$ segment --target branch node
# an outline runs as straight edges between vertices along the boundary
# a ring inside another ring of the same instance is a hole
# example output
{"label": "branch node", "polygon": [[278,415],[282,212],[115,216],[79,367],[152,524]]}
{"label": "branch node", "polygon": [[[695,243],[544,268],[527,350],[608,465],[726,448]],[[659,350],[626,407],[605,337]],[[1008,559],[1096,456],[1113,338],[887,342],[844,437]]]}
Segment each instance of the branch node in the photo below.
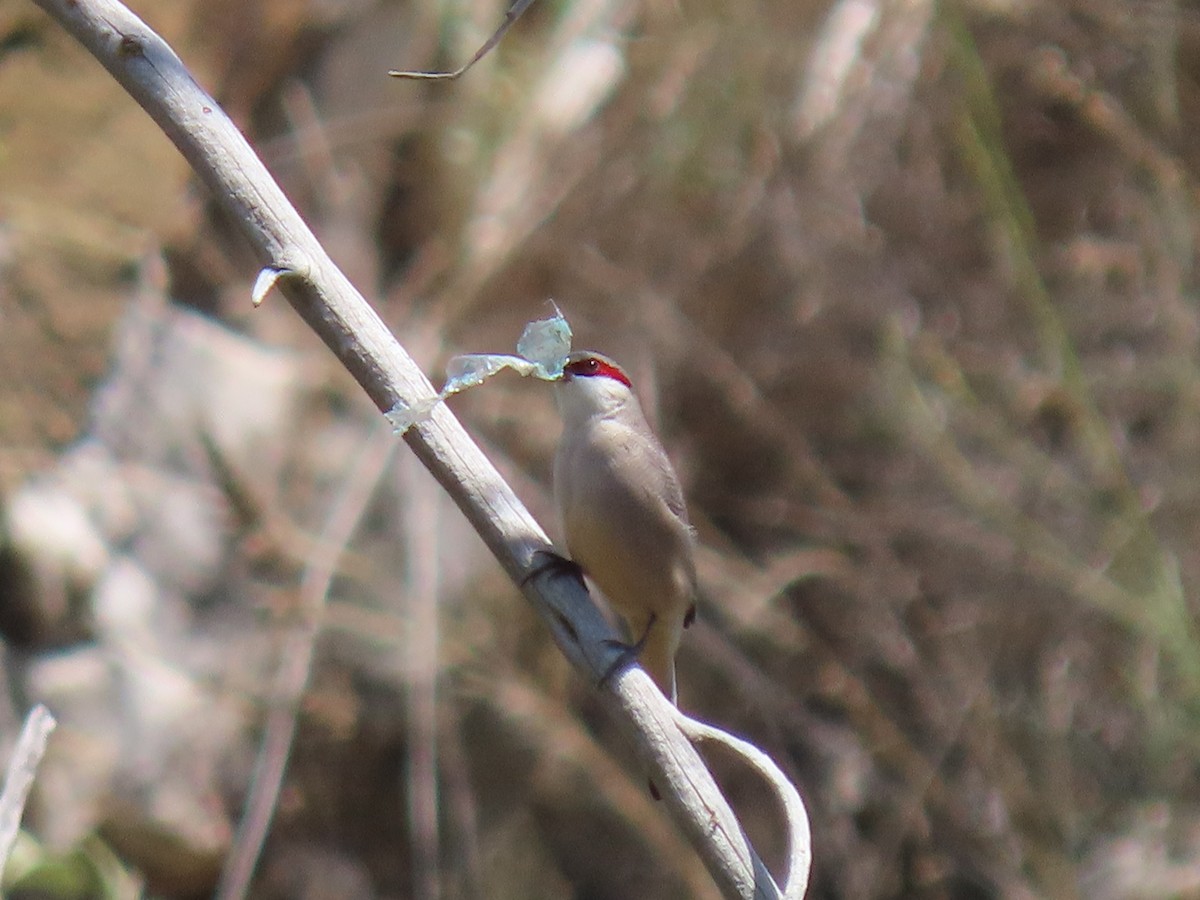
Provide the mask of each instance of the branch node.
{"label": "branch node", "polygon": [[118,55],[123,58],[129,58],[143,55],[145,48],[140,38],[132,35],[123,35],[118,46]]}

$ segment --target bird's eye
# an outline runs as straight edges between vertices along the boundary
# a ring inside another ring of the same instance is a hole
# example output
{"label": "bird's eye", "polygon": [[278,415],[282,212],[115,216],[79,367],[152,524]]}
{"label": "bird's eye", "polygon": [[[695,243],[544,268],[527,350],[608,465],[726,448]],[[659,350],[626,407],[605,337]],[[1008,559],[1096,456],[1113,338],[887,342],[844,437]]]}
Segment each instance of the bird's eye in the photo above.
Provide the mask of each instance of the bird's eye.
{"label": "bird's eye", "polygon": [[589,356],[575,360],[564,368],[564,377],[578,376],[583,377],[590,377],[601,376],[610,378],[626,386],[631,388],[630,380],[620,368],[601,357]]}
{"label": "bird's eye", "polygon": [[573,375],[584,376],[588,376],[597,374],[599,370],[599,361],[593,357],[588,357],[574,362],[566,367],[566,371]]}

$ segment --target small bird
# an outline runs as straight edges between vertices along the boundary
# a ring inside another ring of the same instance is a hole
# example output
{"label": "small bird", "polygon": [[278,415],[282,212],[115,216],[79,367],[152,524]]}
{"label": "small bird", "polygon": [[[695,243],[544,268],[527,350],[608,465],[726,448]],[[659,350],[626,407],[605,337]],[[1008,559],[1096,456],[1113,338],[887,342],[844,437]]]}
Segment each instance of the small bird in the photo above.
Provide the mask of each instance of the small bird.
{"label": "small bird", "polygon": [[635,644],[631,648],[663,693],[676,704],[675,656],[684,630],[695,617],[696,579],[693,536],[678,479],[661,444],[650,429],[627,374],[612,360],[595,352],[577,351],[568,356],[561,379],[556,382],[556,399],[564,425],[554,465],[554,493],[570,557],[593,582],[624,621]]}

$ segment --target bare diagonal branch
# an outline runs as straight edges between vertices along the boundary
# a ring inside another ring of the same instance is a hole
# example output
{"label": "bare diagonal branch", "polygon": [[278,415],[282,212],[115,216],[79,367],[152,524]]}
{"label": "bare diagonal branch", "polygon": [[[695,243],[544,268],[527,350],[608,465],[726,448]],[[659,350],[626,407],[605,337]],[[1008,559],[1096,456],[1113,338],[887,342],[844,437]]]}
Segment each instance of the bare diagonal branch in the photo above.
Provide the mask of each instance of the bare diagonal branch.
{"label": "bare diagonal branch", "polygon": [[[229,118],[194,80],[168,44],[116,0],[35,0],[40,6],[79,39],[163,129],[244,233],[292,306],[334,353],[382,411],[433,395],[429,381],[327,254]],[[667,809],[696,848],[725,897],[773,898],[781,892],[750,844],[679,721],[679,715],[639,668],[623,671],[608,684],[612,705],[662,792]],[[535,552],[552,549],[546,535],[446,406],[438,403],[430,417],[407,431],[404,440],[456,503],[516,583],[532,573]],[[621,655],[610,627],[583,588],[572,579],[547,575],[531,579],[524,589],[566,656],[595,685]],[[808,878],[807,826],[796,790],[781,776],[772,780],[793,820],[788,822],[793,847],[802,842],[803,850],[792,854],[781,896],[802,897]],[[779,771],[763,757],[752,764]],[[711,739],[711,732],[690,732],[693,737]]]}

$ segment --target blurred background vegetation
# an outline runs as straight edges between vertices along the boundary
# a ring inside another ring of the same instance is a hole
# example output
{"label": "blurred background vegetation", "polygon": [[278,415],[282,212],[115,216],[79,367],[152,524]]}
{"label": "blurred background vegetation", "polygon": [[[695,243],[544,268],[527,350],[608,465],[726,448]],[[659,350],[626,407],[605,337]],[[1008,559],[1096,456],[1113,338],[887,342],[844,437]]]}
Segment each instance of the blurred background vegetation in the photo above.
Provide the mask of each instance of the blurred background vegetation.
{"label": "blurred background vegetation", "polygon": [[[452,353],[511,350],[523,324],[558,302],[584,345],[626,362],[678,465],[701,541],[702,611],[679,656],[681,706],[762,746],[799,785],[814,821],[814,898],[1200,897],[1200,661],[1194,601],[1200,581],[1200,387],[1194,251],[1200,134],[1200,6],[1180,0],[676,0],[541,0],[486,61],[453,85],[391,81],[387,69],[458,66],[501,20],[503,4],[454,0],[145,0],[136,6],[239,123],[334,256],[436,382]],[[700,864],[650,796],[623,740],[458,514],[379,429],[377,414],[277,295],[250,308],[256,261],[149,119],[63,31],[27,1],[0,0],[0,586],[6,748],[28,703],[44,699],[62,719],[27,819],[28,842],[10,868],[8,896],[210,896],[240,820],[268,711],[284,709],[286,662],[311,663],[293,756],[252,893],[255,897],[714,897]],[[547,486],[558,424],[545,385],[503,376],[451,403],[542,522],[554,528]],[[722,784],[770,864],[779,859],[779,819],[759,784],[717,758]],[[324,559],[330,590],[311,589]]]}

